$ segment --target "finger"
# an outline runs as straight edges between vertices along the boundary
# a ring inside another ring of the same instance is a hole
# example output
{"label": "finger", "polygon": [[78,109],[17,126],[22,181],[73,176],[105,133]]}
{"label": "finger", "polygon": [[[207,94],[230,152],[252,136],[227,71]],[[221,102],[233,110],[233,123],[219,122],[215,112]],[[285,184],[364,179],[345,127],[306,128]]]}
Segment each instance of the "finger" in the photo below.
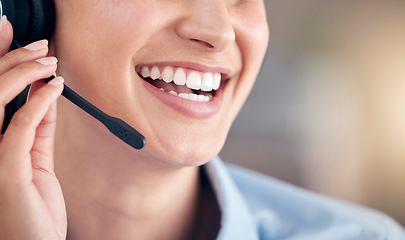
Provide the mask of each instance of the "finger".
{"label": "finger", "polygon": [[28,98],[29,98],[38,90],[47,84],[45,81],[36,81],[32,83],[29,91]]}
{"label": "finger", "polygon": [[35,60],[46,56],[48,52],[48,40],[40,40],[29,44],[26,46],[12,51],[7,53],[0,58],[0,75],[1,75],[20,64],[26,62]]}
{"label": "finger", "polygon": [[37,128],[35,138],[31,152],[31,163],[33,169],[40,169],[52,173],[54,172],[53,154],[54,144],[54,138],[56,126],[56,102],[53,102],[49,107],[49,108],[43,119],[42,119]]}
{"label": "finger", "polygon": [[[54,167],[52,157],[53,159],[54,137],[56,126],[56,101],[50,105],[48,110],[38,126],[36,130],[36,135],[31,152],[31,159],[33,169],[39,169],[44,170],[48,172],[53,172]],[[37,91],[47,84],[43,81],[34,82],[30,90],[30,94],[32,97],[35,93]]]}
{"label": "finger", "polygon": [[[56,101],[50,105],[50,106],[47,112],[44,117],[41,121],[36,130],[36,135],[31,152],[31,160],[33,169],[39,169],[44,170],[48,172],[53,172],[53,161],[48,159],[53,158],[54,136],[56,125]],[[32,84],[29,93],[29,98],[38,90],[46,85],[45,81],[37,81]]]}
{"label": "finger", "polygon": [[[25,161],[33,146],[37,128],[48,112],[51,104],[55,102],[62,92],[63,88],[63,78],[57,77],[35,93],[24,106],[19,109],[13,117],[0,145],[0,149],[6,157],[1,161],[7,161],[6,164],[10,167],[15,167],[19,169],[26,167],[31,164]],[[42,154],[50,154],[45,152]],[[44,120],[46,121],[50,119],[49,118]]]}
{"label": "finger", "polygon": [[12,40],[13,32],[11,24],[8,22],[6,17],[5,15],[1,17],[0,24],[0,56],[2,56],[6,53],[7,53],[10,47]]}
{"label": "finger", "polygon": [[0,124],[1,126],[3,121],[4,115],[4,109],[7,104],[30,84],[35,81],[51,76],[56,70],[56,64],[57,60],[53,57],[46,57],[37,60],[21,64],[12,69],[6,73],[0,76]]}

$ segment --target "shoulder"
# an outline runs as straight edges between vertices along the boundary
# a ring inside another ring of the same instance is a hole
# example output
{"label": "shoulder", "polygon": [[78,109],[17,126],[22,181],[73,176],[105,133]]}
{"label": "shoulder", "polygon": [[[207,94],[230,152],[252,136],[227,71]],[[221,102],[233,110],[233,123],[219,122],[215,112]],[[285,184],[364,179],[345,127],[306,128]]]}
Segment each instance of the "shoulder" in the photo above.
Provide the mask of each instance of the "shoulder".
{"label": "shoulder", "polygon": [[394,221],[389,217],[381,213],[359,206],[323,196],[308,191],[295,186],[256,172],[230,164],[226,164],[227,169],[238,190],[244,199],[254,220],[259,233],[260,239],[311,239],[315,240],[320,239],[346,239],[350,240],[359,239],[365,239],[369,240],[380,239],[398,240],[405,239],[405,234],[402,228]]}

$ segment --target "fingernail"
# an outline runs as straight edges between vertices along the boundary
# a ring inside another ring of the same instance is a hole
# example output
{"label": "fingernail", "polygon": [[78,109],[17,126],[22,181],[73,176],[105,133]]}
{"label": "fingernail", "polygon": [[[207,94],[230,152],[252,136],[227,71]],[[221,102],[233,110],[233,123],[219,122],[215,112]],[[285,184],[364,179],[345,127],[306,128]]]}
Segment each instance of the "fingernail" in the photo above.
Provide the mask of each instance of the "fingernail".
{"label": "fingernail", "polygon": [[57,63],[58,61],[56,57],[46,57],[39,59],[35,60],[35,61],[40,63],[44,65],[52,65]]}
{"label": "fingernail", "polygon": [[40,40],[32,43],[25,46],[24,48],[29,50],[32,51],[36,51],[46,48],[48,46],[48,42],[45,38],[44,40]]}
{"label": "fingernail", "polygon": [[5,26],[7,22],[7,19],[6,15],[3,15],[0,20],[0,33],[2,31]]}
{"label": "fingernail", "polygon": [[64,83],[64,78],[60,76],[56,77],[49,82],[47,83],[50,85],[54,86],[58,86]]}

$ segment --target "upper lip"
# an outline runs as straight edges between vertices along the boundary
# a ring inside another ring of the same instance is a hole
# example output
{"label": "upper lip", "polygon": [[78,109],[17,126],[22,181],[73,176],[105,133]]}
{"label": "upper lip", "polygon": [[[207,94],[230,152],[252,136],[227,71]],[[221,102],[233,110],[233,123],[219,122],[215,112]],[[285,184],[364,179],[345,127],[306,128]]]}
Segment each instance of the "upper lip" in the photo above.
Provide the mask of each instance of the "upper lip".
{"label": "upper lip", "polygon": [[201,72],[221,73],[222,77],[220,79],[225,80],[229,78],[233,75],[233,70],[232,72],[231,68],[219,65],[211,65],[194,62],[176,61],[165,61],[163,62],[159,62],[141,63],[136,65],[136,67],[141,67],[146,66],[151,67],[155,66],[162,67],[166,66],[179,67],[196,71]]}

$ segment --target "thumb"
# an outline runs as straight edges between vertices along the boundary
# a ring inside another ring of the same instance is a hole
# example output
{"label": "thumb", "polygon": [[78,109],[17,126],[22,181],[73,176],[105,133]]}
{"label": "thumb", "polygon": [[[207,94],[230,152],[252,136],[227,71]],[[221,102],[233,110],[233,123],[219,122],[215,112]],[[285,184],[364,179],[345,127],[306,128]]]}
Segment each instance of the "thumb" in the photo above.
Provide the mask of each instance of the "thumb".
{"label": "thumb", "polygon": [[0,23],[0,57],[5,55],[9,50],[12,40],[13,34],[13,30],[10,22],[8,21],[6,16],[4,14],[1,18]]}

